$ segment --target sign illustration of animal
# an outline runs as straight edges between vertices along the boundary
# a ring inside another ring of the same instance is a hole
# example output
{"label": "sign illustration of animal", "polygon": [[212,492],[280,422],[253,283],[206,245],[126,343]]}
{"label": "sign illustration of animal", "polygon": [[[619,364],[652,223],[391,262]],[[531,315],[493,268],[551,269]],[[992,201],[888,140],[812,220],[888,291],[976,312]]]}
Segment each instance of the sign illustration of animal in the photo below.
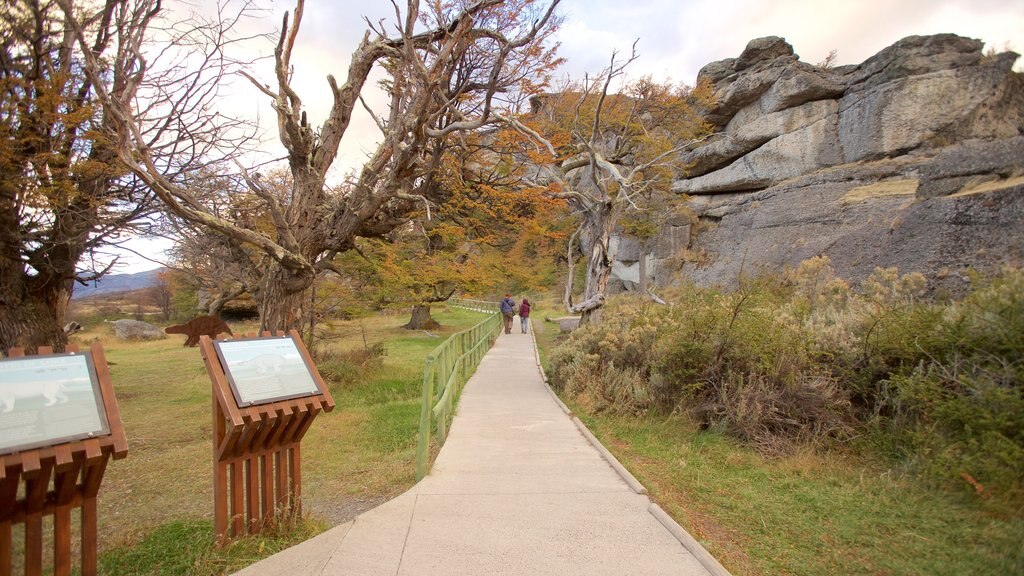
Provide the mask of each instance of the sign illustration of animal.
{"label": "sign illustration of animal", "polygon": [[188,336],[183,346],[195,347],[198,343],[201,335],[206,335],[214,339],[218,334],[223,333],[233,336],[232,332],[225,322],[219,318],[212,316],[199,316],[183,324],[176,325],[165,328],[166,334],[184,334]]}
{"label": "sign illustration of animal", "polygon": [[46,408],[59,402],[63,403],[68,401],[68,397],[64,394],[62,382],[50,382],[15,382],[6,384],[0,388],[0,402],[4,406],[0,412],[5,413],[13,411],[16,399],[25,399],[41,395],[46,401]]}
{"label": "sign illustration of animal", "polygon": [[263,354],[247,361],[246,364],[250,367],[254,368],[256,373],[261,375],[268,374],[277,374],[281,373],[286,361],[281,355],[273,354]]}

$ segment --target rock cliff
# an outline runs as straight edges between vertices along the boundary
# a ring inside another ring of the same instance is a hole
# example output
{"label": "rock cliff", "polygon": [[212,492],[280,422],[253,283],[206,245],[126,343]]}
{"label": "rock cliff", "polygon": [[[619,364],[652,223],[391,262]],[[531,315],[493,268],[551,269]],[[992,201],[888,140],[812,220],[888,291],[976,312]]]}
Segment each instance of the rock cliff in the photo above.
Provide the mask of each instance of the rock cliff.
{"label": "rock cliff", "polygon": [[[966,268],[988,269],[1007,262],[1020,264],[1024,251],[1024,74],[1011,71],[1018,54],[984,55],[980,41],[949,34],[907,37],[856,66],[825,68],[801,62],[783,38],[771,37],[753,40],[738,58],[711,63],[702,69],[698,79],[712,82],[718,105],[706,116],[719,134],[688,154],[689,173],[673,185],[674,191],[687,195],[692,217],[668,225],[647,261],[647,269],[658,283],[672,282],[680,274],[701,284],[734,284],[741,270],[778,269],[817,255],[829,255],[839,274],[856,282],[881,265],[922,272],[937,286],[960,288]],[[639,249],[621,238],[616,273],[627,289],[638,280]]]}

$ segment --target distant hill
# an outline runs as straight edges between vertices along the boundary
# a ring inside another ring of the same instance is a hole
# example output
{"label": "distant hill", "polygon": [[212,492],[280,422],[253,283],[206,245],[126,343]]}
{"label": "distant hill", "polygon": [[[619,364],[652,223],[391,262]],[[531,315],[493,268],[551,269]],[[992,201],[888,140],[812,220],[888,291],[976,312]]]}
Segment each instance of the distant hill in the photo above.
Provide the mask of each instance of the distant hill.
{"label": "distant hill", "polygon": [[81,299],[99,295],[104,295],[137,290],[155,285],[157,275],[163,268],[129,274],[112,274],[104,277],[97,281],[90,282],[88,286],[76,284],[73,292],[72,299]]}

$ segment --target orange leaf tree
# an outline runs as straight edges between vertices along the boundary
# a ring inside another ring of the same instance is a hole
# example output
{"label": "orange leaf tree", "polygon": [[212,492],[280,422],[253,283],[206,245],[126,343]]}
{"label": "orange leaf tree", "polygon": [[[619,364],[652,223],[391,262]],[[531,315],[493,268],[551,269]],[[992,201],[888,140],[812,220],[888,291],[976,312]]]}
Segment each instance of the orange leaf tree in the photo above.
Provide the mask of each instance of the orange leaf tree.
{"label": "orange leaf tree", "polygon": [[[547,197],[564,201],[578,219],[578,226],[571,239],[567,259],[569,269],[564,296],[567,311],[581,313],[583,322],[595,319],[605,299],[614,258],[612,236],[621,230],[621,218],[628,213],[633,219],[629,228],[650,240],[658,226],[658,213],[666,212],[663,201],[669,194],[672,179],[682,174],[681,152],[710,133],[710,126],[701,119],[700,109],[711,100],[708,86],[692,88],[644,78],[627,84],[618,94],[610,91],[613,81],[623,76],[626,67],[637,58],[635,50],[630,58],[620,62],[614,54],[608,67],[596,78],[573,84],[559,92],[534,99],[534,113],[508,122],[522,137],[523,151],[536,166],[530,182],[545,187]],[[578,249],[587,259],[584,288],[577,302],[573,291],[573,266]]]}

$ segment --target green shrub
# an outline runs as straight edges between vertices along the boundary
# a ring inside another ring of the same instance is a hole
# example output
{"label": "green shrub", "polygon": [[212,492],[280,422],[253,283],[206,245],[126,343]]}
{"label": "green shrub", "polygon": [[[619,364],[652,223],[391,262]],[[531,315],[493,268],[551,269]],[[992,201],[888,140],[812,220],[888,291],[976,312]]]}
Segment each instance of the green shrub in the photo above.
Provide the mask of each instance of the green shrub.
{"label": "green shrub", "polygon": [[620,298],[608,303],[602,323],[582,325],[574,331],[566,342],[552,354],[552,384],[597,412],[608,410],[618,413],[642,413],[665,402],[662,391],[651,388],[652,362],[656,357],[651,352],[658,341],[676,327],[667,308],[653,308],[648,304]]}
{"label": "green shrub", "polygon": [[629,296],[609,299],[602,324],[579,327],[552,355],[552,382],[586,410],[637,415],[653,410],[689,413],[701,426],[725,430],[770,455],[804,443],[821,444],[862,435],[874,436],[926,476],[956,483],[980,493],[1021,491],[1024,476],[1024,271],[1008,269],[958,302],[936,303],[924,299],[925,282],[920,274],[900,274],[896,269],[878,269],[855,290],[834,275],[827,258],[814,258],[782,276],[747,279],[732,293],[681,286],[671,297],[674,305],[658,307]]}
{"label": "green shrub", "polygon": [[984,494],[984,486],[1004,492],[1020,491],[1024,483],[1024,272],[1009,269],[999,278],[975,291],[961,302],[950,304],[944,311],[941,325],[936,330],[932,353],[911,370],[893,374],[890,381],[894,408],[890,426],[902,439],[915,464],[931,477],[944,480],[966,480],[962,485]]}

